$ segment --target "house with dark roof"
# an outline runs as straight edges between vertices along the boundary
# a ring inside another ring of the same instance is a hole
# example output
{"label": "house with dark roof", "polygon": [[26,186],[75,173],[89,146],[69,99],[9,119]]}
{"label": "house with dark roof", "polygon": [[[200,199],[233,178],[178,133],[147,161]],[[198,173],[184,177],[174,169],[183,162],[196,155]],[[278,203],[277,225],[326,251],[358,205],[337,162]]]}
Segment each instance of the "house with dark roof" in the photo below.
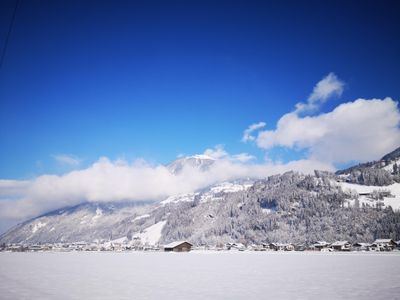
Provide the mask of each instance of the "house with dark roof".
{"label": "house with dark roof", "polygon": [[176,241],[178,242],[173,242],[164,246],[164,251],[167,252],[189,252],[191,249],[193,245],[190,243],[186,241]]}

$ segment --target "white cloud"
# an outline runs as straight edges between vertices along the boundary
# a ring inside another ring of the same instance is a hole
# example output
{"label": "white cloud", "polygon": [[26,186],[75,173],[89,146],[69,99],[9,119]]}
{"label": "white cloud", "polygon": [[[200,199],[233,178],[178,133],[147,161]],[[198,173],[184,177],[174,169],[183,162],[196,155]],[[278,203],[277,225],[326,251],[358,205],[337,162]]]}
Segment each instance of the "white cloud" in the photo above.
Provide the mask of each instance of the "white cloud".
{"label": "white cloud", "polygon": [[228,153],[224,150],[224,146],[222,145],[217,145],[213,148],[210,148],[205,150],[203,154],[210,157],[215,159],[219,159],[224,158],[228,156]]}
{"label": "white cloud", "polygon": [[141,160],[130,163],[123,160],[112,161],[107,158],[102,158],[86,169],[72,171],[61,176],[55,175],[43,175],[28,181],[0,180],[0,226],[13,224],[49,211],[63,207],[77,204],[86,201],[119,201],[123,200],[138,201],[148,200],[153,201],[161,200],[171,195],[188,192],[200,189],[217,182],[245,177],[260,178],[285,171],[294,170],[309,173],[316,169],[332,169],[333,166],[310,160],[303,160],[282,164],[267,163],[259,164],[245,164],[252,157],[247,154],[229,155],[221,155],[227,152],[220,147],[214,150],[222,156],[205,172],[192,167],[184,168],[181,173],[174,175],[170,173],[166,167],[162,165],[152,166]]}
{"label": "white cloud", "polygon": [[244,131],[242,139],[242,142],[254,141],[255,140],[255,136],[252,135],[252,133],[266,126],[266,123],[264,122],[258,122],[260,123],[255,123],[251,125]]}
{"label": "white cloud", "polygon": [[65,154],[59,154],[57,155],[53,155],[53,158],[59,163],[63,165],[67,165],[72,167],[76,167],[80,165],[81,161],[82,160],[73,155]]}
{"label": "white cloud", "polygon": [[334,95],[341,96],[343,89],[344,83],[340,80],[339,80],[335,74],[331,72],[327,76],[317,83],[317,84],[314,88],[312,93],[309,97],[308,99],[310,102],[321,101],[325,101],[330,97]]}
{"label": "white cloud", "polygon": [[228,160],[234,162],[242,162],[242,163],[250,161],[255,159],[255,157],[247,153],[241,153],[233,155],[231,155],[225,150],[223,145],[217,145],[213,148],[210,148],[205,150],[203,154],[204,155],[211,158],[218,160]]}
{"label": "white cloud", "polygon": [[255,159],[255,157],[254,156],[247,153],[242,153],[238,154],[231,156],[231,160],[241,162],[247,162]]}
{"label": "white cloud", "polygon": [[331,112],[325,113],[315,116],[300,117],[296,112],[286,114],[278,121],[276,129],[259,132],[256,142],[259,147],[265,149],[270,149],[276,146],[281,146],[298,149],[309,149],[310,158],[331,163],[336,163],[354,161],[365,161],[377,159],[400,145],[400,113],[397,102],[390,98],[369,100],[361,99],[340,105]]}
{"label": "white cloud", "polygon": [[334,96],[341,96],[345,84],[333,73],[329,74],[316,84],[306,103],[298,103],[294,111],[283,115],[279,120],[274,130],[259,130],[257,137],[251,135],[252,129],[258,124],[254,124],[244,131],[243,141],[255,141],[258,147],[268,150],[278,146],[298,150],[308,150],[308,158],[331,163],[344,163],[354,161],[365,161],[377,159],[388,152],[399,146],[400,138],[400,113],[397,102],[390,98],[380,99],[359,99],[353,102],[343,103],[330,112],[312,116],[305,114],[317,111],[321,104]]}
{"label": "white cloud", "polygon": [[296,104],[296,113],[314,111],[319,108],[320,105],[325,102],[330,98],[334,96],[340,97],[342,95],[344,86],[344,82],[338,79],[334,73],[330,73],[316,84],[312,92],[308,98],[307,103],[300,103]]}
{"label": "white cloud", "polygon": [[[327,101],[330,97],[337,96],[342,96],[344,84],[334,73],[330,73],[326,76],[316,84],[312,92],[308,98],[306,103],[302,102],[296,104],[296,108],[293,113],[284,115],[281,119],[283,123],[287,119],[294,117],[300,114],[314,111],[318,109],[321,104]],[[264,141],[270,140],[271,131],[263,131],[259,132],[257,137],[251,134],[265,127],[267,123],[263,122],[259,122],[250,125],[243,133],[242,142],[246,142],[255,141],[263,148]],[[314,131],[310,127],[309,131]],[[302,132],[298,132],[298,134],[302,134]]]}

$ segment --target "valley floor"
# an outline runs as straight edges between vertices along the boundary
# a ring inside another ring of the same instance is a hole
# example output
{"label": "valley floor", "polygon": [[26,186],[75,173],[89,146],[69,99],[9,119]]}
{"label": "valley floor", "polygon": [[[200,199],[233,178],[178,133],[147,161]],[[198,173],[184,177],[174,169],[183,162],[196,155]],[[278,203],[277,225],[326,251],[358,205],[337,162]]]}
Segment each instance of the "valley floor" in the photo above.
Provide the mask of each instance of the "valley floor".
{"label": "valley floor", "polygon": [[285,299],[395,299],[400,293],[400,252],[380,253],[251,252],[220,252],[195,251],[188,253],[138,252],[84,252],[0,253],[0,299],[7,299],[189,299]]}

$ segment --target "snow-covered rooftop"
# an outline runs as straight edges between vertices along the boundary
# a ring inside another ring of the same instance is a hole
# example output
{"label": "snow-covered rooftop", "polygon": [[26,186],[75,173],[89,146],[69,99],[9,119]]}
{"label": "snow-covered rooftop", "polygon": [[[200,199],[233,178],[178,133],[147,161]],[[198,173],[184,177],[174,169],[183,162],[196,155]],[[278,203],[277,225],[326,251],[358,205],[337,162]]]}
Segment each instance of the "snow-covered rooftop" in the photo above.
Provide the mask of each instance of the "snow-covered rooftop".
{"label": "snow-covered rooftop", "polygon": [[173,248],[178,246],[184,243],[188,243],[190,244],[189,242],[185,241],[175,241],[177,242],[172,242],[166,245],[164,245],[164,248]]}
{"label": "snow-covered rooftop", "polygon": [[374,242],[374,244],[385,243],[390,243],[394,241],[390,239],[376,239]]}
{"label": "snow-covered rooftop", "polygon": [[346,244],[350,244],[349,243],[348,241],[337,241],[333,243],[332,242],[331,246],[345,246]]}

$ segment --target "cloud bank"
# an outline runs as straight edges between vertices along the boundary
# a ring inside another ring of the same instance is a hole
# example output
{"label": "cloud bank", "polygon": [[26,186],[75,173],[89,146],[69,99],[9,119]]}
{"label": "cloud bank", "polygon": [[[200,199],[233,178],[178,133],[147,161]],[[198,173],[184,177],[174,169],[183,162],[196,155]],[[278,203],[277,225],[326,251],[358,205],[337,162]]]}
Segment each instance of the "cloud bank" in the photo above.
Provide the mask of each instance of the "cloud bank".
{"label": "cloud bank", "polygon": [[173,175],[165,165],[151,165],[142,160],[138,160],[131,163],[124,160],[112,161],[105,157],[101,158],[91,166],[85,169],[72,171],[61,176],[55,175],[43,175],[28,181],[6,180],[0,180],[0,226],[4,227],[61,207],[75,205],[87,201],[91,202],[106,201],[153,201],[162,200],[171,195],[189,192],[203,188],[217,182],[239,178],[262,178],[266,176],[291,170],[300,171],[306,173],[312,173],[314,169],[332,169],[332,165],[310,160],[304,160],[294,161],[287,164],[276,164],[272,163],[252,164],[245,163],[250,159],[247,154],[230,155],[220,146],[215,149],[208,149],[205,153],[219,157],[207,171],[200,171],[198,168],[187,166],[177,175]]}

